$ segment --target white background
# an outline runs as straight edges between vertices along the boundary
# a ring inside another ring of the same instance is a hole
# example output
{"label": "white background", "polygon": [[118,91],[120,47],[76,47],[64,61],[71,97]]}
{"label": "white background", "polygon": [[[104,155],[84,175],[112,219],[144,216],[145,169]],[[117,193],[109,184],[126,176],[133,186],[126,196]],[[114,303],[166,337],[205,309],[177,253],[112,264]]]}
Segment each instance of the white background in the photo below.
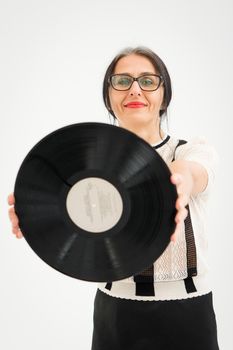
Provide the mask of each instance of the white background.
{"label": "white background", "polygon": [[0,102],[1,197],[0,268],[0,348],[5,350],[26,349],[89,350],[91,343],[93,302],[96,284],[82,282],[63,275],[43,263],[32,251],[24,239],[18,240],[12,235],[7,215],[7,195],[13,191],[16,174],[23,159],[36,142],[55,129],[72,123],[88,121],[109,122],[109,117],[103,105],[101,93],[103,75],[107,66],[118,51],[126,46],[145,45],[155,51],[164,61],[171,75],[173,90],[173,98],[169,111],[169,134],[186,139],[195,136],[204,136],[214,145],[220,156],[220,161],[215,190],[209,203],[208,233],[215,309],[217,319],[220,349],[227,350],[231,348],[232,331],[230,322],[232,311],[232,214],[232,118],[233,102],[232,93],[233,71],[232,67],[233,57],[232,43],[233,21],[232,1],[201,0],[193,2],[187,1],[125,0],[73,1],[49,0],[31,1],[1,0],[0,11]]}

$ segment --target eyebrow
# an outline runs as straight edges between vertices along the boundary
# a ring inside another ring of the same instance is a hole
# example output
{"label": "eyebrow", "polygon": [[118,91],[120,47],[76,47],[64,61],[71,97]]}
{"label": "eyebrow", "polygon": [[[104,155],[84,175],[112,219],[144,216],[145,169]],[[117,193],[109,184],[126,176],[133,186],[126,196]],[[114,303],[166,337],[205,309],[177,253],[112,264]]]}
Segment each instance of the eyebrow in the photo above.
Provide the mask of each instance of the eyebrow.
{"label": "eyebrow", "polygon": [[[148,75],[154,75],[154,74],[158,75],[158,73],[153,73],[155,72],[151,73],[153,72],[142,72],[142,74],[141,72],[139,76]],[[121,73],[116,73],[114,74],[126,75],[133,76],[129,73],[127,72],[123,72]]]}

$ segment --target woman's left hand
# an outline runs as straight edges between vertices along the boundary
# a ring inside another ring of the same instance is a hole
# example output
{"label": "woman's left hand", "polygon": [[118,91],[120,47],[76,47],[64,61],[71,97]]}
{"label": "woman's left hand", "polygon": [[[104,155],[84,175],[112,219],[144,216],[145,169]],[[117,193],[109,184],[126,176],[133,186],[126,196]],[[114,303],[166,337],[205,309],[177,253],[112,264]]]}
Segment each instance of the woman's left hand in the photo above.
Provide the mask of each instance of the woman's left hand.
{"label": "woman's left hand", "polygon": [[195,197],[199,193],[203,192],[206,187],[208,183],[208,174],[205,168],[200,164],[196,162],[185,160],[173,160],[168,166],[171,173],[170,179],[172,183],[176,186],[178,197],[175,204],[177,211],[175,218],[176,226],[174,233],[172,233],[171,238],[172,241],[175,241],[184,223],[184,221],[188,214],[188,210],[186,208],[190,200],[191,196]]}
{"label": "woman's left hand", "polygon": [[190,197],[193,192],[194,186],[194,178],[192,172],[192,163],[188,161],[182,160],[174,160],[169,165],[169,169],[171,173],[170,179],[172,184],[176,185],[176,189],[177,191],[178,197],[175,204],[177,211],[175,218],[176,225],[175,230],[171,235],[171,241],[176,242],[177,236],[180,232],[183,226],[185,218],[187,217],[188,212],[186,208],[187,204],[189,203]]}
{"label": "woman's left hand", "polygon": [[172,233],[171,237],[171,241],[175,242],[179,233],[180,232],[183,225],[184,221],[187,216],[188,212],[189,211],[185,208],[189,201],[190,195],[189,191],[187,191],[187,187],[189,188],[189,186],[187,186],[187,180],[188,181],[183,174],[176,172],[171,175],[170,179],[172,183],[176,186],[178,197],[176,201],[175,208],[176,206],[177,212],[175,217],[176,227],[174,233]]}

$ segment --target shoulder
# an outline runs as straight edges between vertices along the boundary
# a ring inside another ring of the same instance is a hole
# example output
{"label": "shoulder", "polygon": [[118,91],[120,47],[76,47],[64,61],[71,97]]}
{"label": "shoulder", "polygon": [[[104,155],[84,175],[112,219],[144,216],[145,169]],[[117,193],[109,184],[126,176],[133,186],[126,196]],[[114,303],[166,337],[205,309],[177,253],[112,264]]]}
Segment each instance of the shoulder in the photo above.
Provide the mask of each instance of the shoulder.
{"label": "shoulder", "polygon": [[193,161],[198,159],[202,159],[207,161],[210,162],[210,161],[219,163],[218,162],[219,160],[219,156],[214,145],[205,137],[203,136],[196,136],[189,139],[183,139],[187,142],[178,146],[176,152],[176,158],[180,158],[178,159],[184,158],[188,160],[189,159]]}

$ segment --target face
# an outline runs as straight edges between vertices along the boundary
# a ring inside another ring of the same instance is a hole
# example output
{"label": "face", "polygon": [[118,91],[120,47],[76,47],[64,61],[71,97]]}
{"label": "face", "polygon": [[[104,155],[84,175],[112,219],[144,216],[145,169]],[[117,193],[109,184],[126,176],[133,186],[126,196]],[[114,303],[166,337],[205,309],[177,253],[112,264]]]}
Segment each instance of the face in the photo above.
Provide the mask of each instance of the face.
{"label": "face", "polygon": [[[159,124],[159,113],[163,100],[164,92],[164,88],[162,84],[156,91],[142,91],[137,81],[134,81],[130,89],[126,91],[120,91],[114,90],[110,85],[109,92],[109,97],[112,109],[118,120],[119,126],[127,127],[128,126],[141,127],[155,122],[156,120]],[[158,74],[153,65],[147,57],[134,54],[121,58],[117,63],[115,67],[114,74],[119,74],[124,73],[136,78],[144,74],[145,73]],[[132,102],[137,102],[139,103],[132,104]]]}

